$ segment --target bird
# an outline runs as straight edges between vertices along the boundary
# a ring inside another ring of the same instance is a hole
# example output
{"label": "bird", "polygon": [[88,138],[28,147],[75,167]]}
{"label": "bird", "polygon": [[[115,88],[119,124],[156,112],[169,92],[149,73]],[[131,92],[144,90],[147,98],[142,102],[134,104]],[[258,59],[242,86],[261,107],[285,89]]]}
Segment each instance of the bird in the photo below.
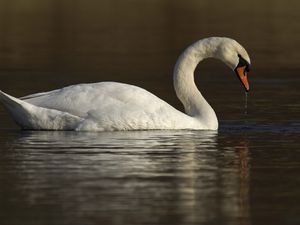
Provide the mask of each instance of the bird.
{"label": "bird", "polygon": [[186,48],[180,55],[175,65],[173,73],[173,82],[176,94],[184,107],[184,112],[178,110],[157,96],[138,86],[116,82],[110,82],[86,83],[68,86],[60,89],[28,95],[20,98],[16,98],[0,90],[0,100],[11,115],[14,120],[22,129],[29,130],[62,130],[85,131],[118,131],[141,130],[218,130],[218,120],[215,111],[205,99],[197,87],[194,80],[194,72],[197,65],[203,60],[209,58],[215,58],[221,60],[233,70],[241,82],[246,92],[249,92],[248,74],[251,65],[250,58],[246,50],[236,40],[226,37],[208,37],[197,41]]}

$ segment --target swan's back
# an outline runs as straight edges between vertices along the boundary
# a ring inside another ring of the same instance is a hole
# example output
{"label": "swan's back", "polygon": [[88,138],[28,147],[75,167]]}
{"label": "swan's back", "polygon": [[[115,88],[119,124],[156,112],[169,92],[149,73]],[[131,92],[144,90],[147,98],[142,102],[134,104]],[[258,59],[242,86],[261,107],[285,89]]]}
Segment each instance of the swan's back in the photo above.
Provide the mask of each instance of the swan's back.
{"label": "swan's back", "polygon": [[108,111],[108,110],[115,111],[120,107],[125,111],[123,107],[130,107],[126,109],[132,111],[137,107],[147,112],[155,111],[159,108],[167,106],[165,102],[149,92],[136,86],[114,82],[99,82],[101,83],[84,84],[74,85],[48,92],[26,96],[21,99],[34,105],[46,108],[59,110],[65,112],[81,117],[85,117],[91,110]]}
{"label": "swan's back", "polygon": [[[27,102],[37,106],[49,109],[53,109],[64,112],[83,118],[77,129],[82,130],[115,130],[160,129],[172,129],[189,124],[191,129],[197,124],[191,118],[177,110],[167,103],[151,93],[137,86],[113,82],[101,82],[99,83],[73,85],[58,90],[26,96],[21,99]],[[181,121],[184,123],[177,123]]]}

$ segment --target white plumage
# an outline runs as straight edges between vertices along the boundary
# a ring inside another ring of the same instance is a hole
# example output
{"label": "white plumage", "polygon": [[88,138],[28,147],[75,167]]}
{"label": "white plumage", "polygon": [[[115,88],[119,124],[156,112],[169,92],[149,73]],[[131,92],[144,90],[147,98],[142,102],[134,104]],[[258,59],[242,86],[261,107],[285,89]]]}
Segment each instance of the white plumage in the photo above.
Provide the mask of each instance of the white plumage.
{"label": "white plumage", "polygon": [[209,57],[213,57],[220,58],[231,67],[235,68],[238,63],[237,54],[241,54],[250,62],[249,58],[246,52],[238,43],[231,39],[227,38],[208,38],[199,41],[187,48],[179,58],[174,71],[174,84],[177,95],[184,105],[187,114],[182,113],[167,103],[156,96],[145,90],[136,86],[113,82],[105,82],[75,85],[52,91],[34,94],[18,99],[8,95],[0,91],[0,98],[18,125],[25,129],[68,130],[101,131],[124,130],[165,129],[218,129],[218,124],[217,119],[213,110],[198,90],[194,82],[193,72],[198,63],[203,59]]}

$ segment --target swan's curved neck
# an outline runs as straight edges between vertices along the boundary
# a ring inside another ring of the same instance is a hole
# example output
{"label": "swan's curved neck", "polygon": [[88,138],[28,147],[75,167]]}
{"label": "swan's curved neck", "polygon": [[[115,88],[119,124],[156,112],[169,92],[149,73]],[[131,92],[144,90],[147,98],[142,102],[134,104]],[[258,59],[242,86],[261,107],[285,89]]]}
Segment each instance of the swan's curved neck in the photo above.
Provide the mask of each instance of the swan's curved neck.
{"label": "swan's curved neck", "polygon": [[205,126],[209,129],[218,128],[218,123],[216,115],[213,109],[204,98],[200,92],[195,84],[194,79],[194,72],[199,62],[206,58],[214,57],[216,52],[216,48],[209,41],[204,39],[195,43],[189,47],[182,53],[177,61],[174,71],[174,85],[176,93],[178,97],[183,104],[186,112],[189,116],[194,117],[203,123],[203,126]]}

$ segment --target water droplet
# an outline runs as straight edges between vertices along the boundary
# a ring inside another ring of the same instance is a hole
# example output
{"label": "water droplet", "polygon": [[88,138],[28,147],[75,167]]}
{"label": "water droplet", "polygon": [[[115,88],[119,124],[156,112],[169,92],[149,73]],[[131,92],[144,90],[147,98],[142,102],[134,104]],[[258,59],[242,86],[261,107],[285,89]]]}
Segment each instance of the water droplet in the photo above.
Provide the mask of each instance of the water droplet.
{"label": "water droplet", "polygon": [[244,114],[247,115],[248,113],[248,94],[249,93],[245,92],[245,102],[244,111],[245,109]]}

